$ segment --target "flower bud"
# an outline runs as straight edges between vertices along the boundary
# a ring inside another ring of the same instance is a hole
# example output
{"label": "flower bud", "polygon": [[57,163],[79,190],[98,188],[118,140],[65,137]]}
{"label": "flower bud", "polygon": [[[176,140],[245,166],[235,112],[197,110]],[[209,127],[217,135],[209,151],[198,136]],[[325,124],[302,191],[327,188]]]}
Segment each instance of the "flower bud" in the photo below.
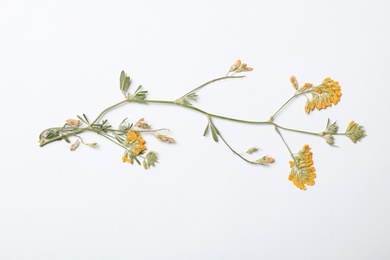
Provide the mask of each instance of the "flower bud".
{"label": "flower bud", "polygon": [[70,147],[70,151],[75,151],[77,147],[78,147],[80,142],[78,138]]}
{"label": "flower bud", "polygon": [[241,60],[238,60],[230,67],[229,72],[233,72],[237,70],[240,66],[241,64]]}
{"label": "flower bud", "polygon": [[82,124],[81,120],[75,119],[70,119],[66,120],[66,123],[71,126],[73,127],[77,127],[81,125]]}
{"label": "flower bud", "polygon": [[291,76],[290,79],[290,81],[293,87],[294,87],[297,91],[299,87],[298,84],[297,80],[295,76]]}

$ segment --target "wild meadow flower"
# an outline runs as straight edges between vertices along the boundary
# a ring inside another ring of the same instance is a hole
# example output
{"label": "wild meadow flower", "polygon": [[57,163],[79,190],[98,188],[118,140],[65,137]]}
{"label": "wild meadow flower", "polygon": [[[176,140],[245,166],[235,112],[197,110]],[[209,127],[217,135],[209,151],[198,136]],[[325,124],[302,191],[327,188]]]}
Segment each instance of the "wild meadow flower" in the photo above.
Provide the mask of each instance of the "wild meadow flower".
{"label": "wild meadow flower", "polygon": [[307,99],[305,106],[305,111],[307,114],[315,109],[320,110],[337,104],[340,100],[342,94],[341,92],[341,88],[338,82],[333,80],[329,77],[323,80],[322,84],[317,86],[313,86],[309,87],[309,85],[305,86],[305,84],[300,90],[301,92],[305,91],[309,91],[312,95],[312,99]]}
{"label": "wild meadow flower", "polygon": [[293,182],[295,186],[302,190],[306,190],[306,185],[313,186],[315,183],[314,179],[316,178],[315,168],[314,168],[313,164],[311,148],[306,143],[301,150],[294,156],[294,160],[289,162],[291,170],[288,179]]}

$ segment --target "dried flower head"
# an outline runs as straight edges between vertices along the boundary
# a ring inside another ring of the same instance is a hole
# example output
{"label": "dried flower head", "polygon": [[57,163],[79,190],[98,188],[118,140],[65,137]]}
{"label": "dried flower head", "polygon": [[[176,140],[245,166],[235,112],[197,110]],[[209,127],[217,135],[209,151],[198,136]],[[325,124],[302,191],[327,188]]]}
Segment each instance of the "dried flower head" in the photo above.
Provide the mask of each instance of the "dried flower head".
{"label": "dried flower head", "polygon": [[312,83],[306,83],[298,90],[301,92],[303,92],[311,88],[313,85]]}
{"label": "dried flower head", "polygon": [[125,151],[122,157],[122,162],[125,162],[132,163],[132,161],[130,157],[132,156],[126,151]]}
{"label": "dried flower head", "polygon": [[260,164],[266,166],[267,166],[275,161],[276,160],[272,157],[267,155],[265,156],[264,156],[255,161],[255,163]]}
{"label": "dried flower head", "polygon": [[252,147],[250,148],[246,151],[247,152],[245,153],[252,154],[258,151],[260,149],[256,147]]}
{"label": "dried flower head", "polygon": [[158,134],[154,134],[155,137],[159,140],[163,142],[171,143],[175,143],[175,139],[167,136],[167,135]]}
{"label": "dried flower head", "polygon": [[249,67],[248,68],[246,63],[243,63],[235,70],[237,73],[242,72],[249,72],[253,70],[253,68]]}
{"label": "dried flower head", "polygon": [[348,125],[346,131],[346,136],[355,143],[361,139],[365,136],[366,136],[365,130],[364,130],[363,126],[362,126],[358,124],[353,121],[351,121]]}
{"label": "dried flower head", "polygon": [[238,60],[230,67],[229,72],[233,72],[237,70],[240,66],[241,64],[241,60]]}
{"label": "dried flower head", "polygon": [[334,146],[334,136],[330,134],[326,134],[325,136],[324,134],[324,138],[326,142],[330,145]]}
{"label": "dried flower head", "polygon": [[298,153],[298,154],[294,156],[294,160],[289,162],[291,170],[288,179],[293,182],[295,186],[302,190],[306,190],[306,185],[311,186],[315,184],[314,180],[316,177],[315,169],[313,165],[312,155],[311,148],[306,143]]}
{"label": "dried flower head", "polygon": [[158,161],[158,157],[156,153],[152,151],[150,151],[145,157],[144,162],[143,160],[143,165],[145,169],[147,169],[151,167],[152,166],[154,167],[155,165]]}
{"label": "dried flower head", "polygon": [[317,86],[310,87],[302,87],[300,91],[305,91],[310,90],[312,95],[312,99],[310,100],[308,99],[305,106],[305,113],[309,113],[315,109],[320,110],[337,104],[340,100],[342,94],[341,92],[341,88],[338,82],[333,80],[329,78],[324,79],[321,85]]}
{"label": "dried flower head", "polygon": [[339,128],[336,122],[332,123],[331,123],[330,119],[328,119],[326,129],[325,131],[321,133],[323,137],[328,144],[332,146],[334,146],[334,134],[337,134]]}
{"label": "dried flower head", "polygon": [[66,122],[66,124],[72,127],[75,127],[76,128],[82,124],[81,120],[75,119],[67,119]]}
{"label": "dried flower head", "polygon": [[326,129],[326,133],[331,134],[335,134],[337,133],[339,128],[336,122],[335,122],[331,124],[329,118],[328,121]]}
{"label": "dried flower head", "polygon": [[136,157],[142,153],[146,150],[145,141],[139,134],[134,131],[128,131],[127,134],[126,141],[122,144],[126,147],[126,151],[122,157],[122,161],[124,162],[128,162],[132,163],[132,158]]}
{"label": "dried flower head", "polygon": [[151,127],[150,125],[145,122],[144,118],[142,118],[138,120],[135,125],[136,127],[144,129],[150,129]]}

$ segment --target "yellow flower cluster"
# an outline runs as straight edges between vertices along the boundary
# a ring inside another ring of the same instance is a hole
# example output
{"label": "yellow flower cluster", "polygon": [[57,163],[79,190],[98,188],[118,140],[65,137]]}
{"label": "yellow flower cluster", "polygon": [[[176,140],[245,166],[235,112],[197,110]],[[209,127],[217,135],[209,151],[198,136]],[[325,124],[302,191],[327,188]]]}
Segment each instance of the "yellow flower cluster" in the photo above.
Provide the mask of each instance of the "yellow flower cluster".
{"label": "yellow flower cluster", "polygon": [[294,161],[290,161],[290,166],[291,170],[288,179],[293,182],[295,186],[302,190],[306,190],[306,185],[313,186],[315,183],[314,179],[316,178],[315,168],[314,168],[313,164],[311,148],[306,144],[298,153],[294,158]]}
{"label": "yellow flower cluster", "polygon": [[321,85],[313,87],[305,84],[307,88],[299,90],[302,91],[306,90],[310,88],[312,91],[312,99],[310,100],[308,99],[305,106],[305,112],[308,113],[315,109],[320,110],[337,104],[340,100],[342,94],[341,92],[341,88],[338,82],[333,80],[329,78],[324,79]]}
{"label": "yellow flower cluster", "polygon": [[124,153],[122,157],[122,162],[127,162],[132,163],[132,161],[131,157],[137,156],[143,152],[145,149],[146,151],[145,141],[140,135],[133,131],[128,131],[126,139],[124,143],[127,148],[128,148]]}

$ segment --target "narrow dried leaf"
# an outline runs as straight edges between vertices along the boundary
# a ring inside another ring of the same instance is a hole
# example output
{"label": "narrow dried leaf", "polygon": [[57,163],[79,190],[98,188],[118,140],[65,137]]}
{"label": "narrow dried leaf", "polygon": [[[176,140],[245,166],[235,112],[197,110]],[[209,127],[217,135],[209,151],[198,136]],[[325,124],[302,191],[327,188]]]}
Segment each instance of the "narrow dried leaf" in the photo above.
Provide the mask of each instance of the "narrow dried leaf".
{"label": "narrow dried leaf", "polygon": [[209,125],[208,123],[204,131],[203,136],[206,136],[208,134],[209,130],[210,123]]}
{"label": "narrow dried leaf", "polygon": [[215,142],[218,142],[218,136],[216,128],[211,124],[211,125],[210,129],[211,127],[212,136]]}

